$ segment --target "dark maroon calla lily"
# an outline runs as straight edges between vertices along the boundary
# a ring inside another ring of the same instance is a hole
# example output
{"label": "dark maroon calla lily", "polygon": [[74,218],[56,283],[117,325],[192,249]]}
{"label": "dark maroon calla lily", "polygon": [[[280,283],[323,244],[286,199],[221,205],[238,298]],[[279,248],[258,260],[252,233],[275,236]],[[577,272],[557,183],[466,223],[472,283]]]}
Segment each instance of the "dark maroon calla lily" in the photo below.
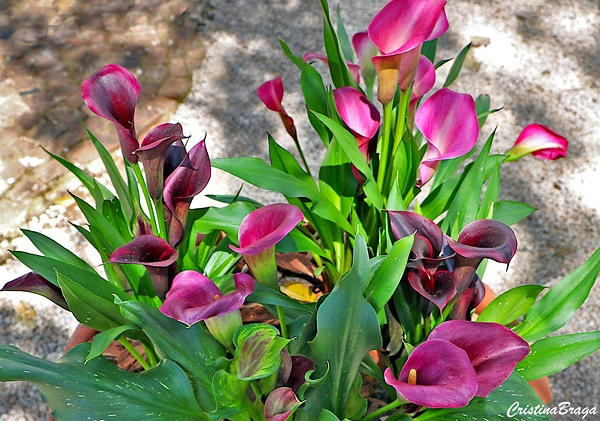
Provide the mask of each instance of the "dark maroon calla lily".
{"label": "dark maroon calla lily", "polygon": [[172,144],[177,141],[181,141],[184,137],[181,124],[164,123],[152,129],[144,138],[139,148],[136,153],[143,164],[148,190],[150,195],[155,201],[162,197],[164,178],[163,178],[165,162],[167,152]]}
{"label": "dark maroon calla lily", "polygon": [[415,116],[415,124],[426,139],[428,143],[427,149],[419,167],[419,176],[417,182],[418,188],[429,181],[434,174],[441,160],[455,158],[466,154],[476,145],[479,129],[474,100],[470,95],[455,92],[445,87],[437,91],[420,106]]}
{"label": "dark maroon calla lily", "polygon": [[437,224],[421,215],[407,211],[388,211],[392,232],[397,240],[413,234],[423,237],[429,241],[433,250],[436,255],[440,253],[444,244],[444,235]]}
{"label": "dark maroon calla lily", "polygon": [[339,114],[341,118],[348,127],[356,139],[359,148],[367,160],[368,158],[368,152],[370,148],[370,142],[378,132],[380,124],[380,115],[377,109],[367,98],[362,92],[353,87],[342,87],[334,91],[334,100]]}
{"label": "dark maroon calla lily", "polygon": [[409,356],[400,373],[398,379],[394,378],[390,368],[386,369],[384,373],[385,382],[395,388],[398,394],[406,400],[415,404],[435,408],[459,408],[467,405],[476,393],[478,386],[475,371],[467,354],[464,350],[446,340],[432,339],[424,342],[417,346]]}
{"label": "dark maroon calla lily", "polygon": [[69,308],[60,288],[38,274],[34,272],[29,272],[7,283],[2,287],[1,291],[15,291],[35,293],[48,299],[64,309],[69,311]]}
{"label": "dark maroon calla lily", "polygon": [[284,89],[281,77],[276,78],[265,82],[258,88],[257,93],[258,96],[268,109],[278,113],[289,135],[296,141],[298,140],[297,133],[293,118],[287,114],[282,104]]}
{"label": "dark maroon calla lily", "polygon": [[114,123],[115,125],[124,157],[131,163],[136,163],[138,158],[135,152],[139,146],[134,125],[134,113],[140,93],[140,85],[134,76],[127,69],[115,64],[109,64],[91,76],[82,83],[81,88],[82,98],[90,110],[97,115]]}
{"label": "dark maroon calla lily", "polygon": [[470,284],[479,265],[484,258],[488,258],[500,263],[504,263],[508,264],[516,252],[518,244],[513,230],[507,225],[498,221],[487,219],[482,219],[467,224],[460,233],[456,241],[448,239],[448,246],[457,253],[453,271],[456,277],[458,285],[458,294],[461,294]]}
{"label": "dark maroon calla lily", "polygon": [[180,165],[169,175],[165,181],[163,191],[164,202],[168,212],[169,234],[169,243],[175,247],[178,245],[183,238],[184,230],[190,205],[193,198],[197,195],[205,188],[209,181],[211,176],[211,166],[209,158],[204,140],[194,146],[184,158]]}
{"label": "dark maroon calla lily", "polygon": [[408,280],[412,287],[422,296],[435,304],[439,309],[441,314],[443,309],[447,304],[456,294],[456,281],[453,273],[445,270],[438,270],[432,274],[426,270],[420,269],[412,270],[408,273]]}
{"label": "dark maroon calla lily", "polygon": [[242,220],[238,234],[239,247],[229,246],[232,250],[242,255],[257,281],[274,289],[278,289],[278,282],[274,251],[276,244],[281,240],[305,218],[302,212],[297,206],[283,203],[276,203],[259,208],[253,211]]}
{"label": "dark maroon calla lily", "polygon": [[136,264],[143,265],[149,273],[156,293],[158,297],[164,298],[166,293],[169,288],[169,267],[178,259],[178,252],[169,245],[165,240],[150,234],[145,234],[134,238],[132,241],[116,249],[109,258],[109,262],[123,264]]}
{"label": "dark maroon calla lily", "polygon": [[290,388],[282,387],[283,388],[278,388],[271,392],[265,401],[264,414],[267,421],[284,421],[288,419],[294,409],[301,404],[296,395]]}
{"label": "dark maroon calla lily", "polygon": [[506,152],[507,157],[506,161],[512,161],[530,153],[536,158],[544,160],[554,160],[565,157],[568,149],[568,140],[554,131],[540,124],[531,124],[524,128],[518,137],[513,147]]}
{"label": "dark maroon calla lily", "polygon": [[470,284],[458,297],[450,314],[449,319],[456,320],[471,320],[471,315],[473,311],[483,300],[485,293],[485,287],[478,276],[475,274]]}
{"label": "dark maroon calla lily", "polygon": [[162,313],[185,324],[190,325],[203,321],[213,336],[227,348],[233,350],[232,338],[236,328],[242,325],[242,321],[239,309],[247,297],[254,289],[254,279],[247,274],[237,272],[234,276],[235,290],[227,294],[223,295],[214,282],[202,274],[195,271],[188,270],[179,273],[174,277],[172,285],[160,309]]}
{"label": "dark maroon calla lily", "polygon": [[466,352],[475,371],[478,385],[476,396],[486,397],[509,377],[518,362],[522,360],[529,354],[530,350],[528,343],[511,330],[497,323],[488,323],[453,320],[444,322],[435,328],[430,335],[427,342],[437,340],[447,341],[462,349]]}

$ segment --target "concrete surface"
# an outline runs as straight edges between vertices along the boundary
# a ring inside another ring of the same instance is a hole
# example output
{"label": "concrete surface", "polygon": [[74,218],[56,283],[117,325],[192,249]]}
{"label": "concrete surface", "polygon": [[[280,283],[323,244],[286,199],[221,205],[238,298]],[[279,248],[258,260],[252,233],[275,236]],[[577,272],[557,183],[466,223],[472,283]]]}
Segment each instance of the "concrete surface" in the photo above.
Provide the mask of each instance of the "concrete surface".
{"label": "concrete surface", "polygon": [[[598,191],[600,164],[599,115],[597,99],[600,95],[599,9],[596,1],[554,0],[509,1],[489,0],[452,0],[446,8],[451,28],[440,41],[438,57],[454,57],[467,42],[474,41],[474,48],[454,89],[472,94],[489,93],[493,107],[503,107],[502,111],[491,116],[482,132],[483,139],[497,126],[496,145],[500,153],[510,147],[523,127],[532,122],[544,123],[570,140],[568,158],[553,162],[544,162],[528,157],[503,167],[502,198],[527,202],[539,210],[514,228],[519,240],[519,250],[508,271],[492,264],[485,280],[498,292],[523,283],[554,284],[585,261],[600,244],[600,195]],[[323,51],[319,38],[321,23],[318,1],[286,0],[214,0],[210,2],[191,2],[199,23],[195,28],[206,52],[193,74],[191,89],[169,120],[182,122],[186,134],[198,141],[206,135],[210,156],[252,155],[266,158],[266,130],[286,146],[292,147],[275,114],[266,110],[255,94],[256,88],[265,80],[281,75],[286,89],[284,105],[297,122],[301,143],[306,147],[308,162],[318,162],[321,155],[320,142],[307,125],[297,84],[299,74],[280,52],[277,37],[284,39],[294,52]],[[3,321],[0,342],[11,341],[41,356],[56,358],[73,324],[69,316],[34,298],[7,294],[1,301]],[[555,396],[554,403],[569,402],[572,407],[600,407],[600,353],[578,363],[550,379]],[[23,225],[53,233],[78,248],[81,243],[67,232],[66,217],[76,217],[70,205],[57,195],[49,196],[50,206],[38,204],[36,215],[18,218],[7,212],[2,222],[14,221],[13,228]],[[42,419],[43,407],[28,385],[0,386],[7,399],[0,398],[0,419]],[[386,1],[340,1],[340,11],[350,34],[365,29],[372,16]],[[600,330],[600,288],[596,286],[586,304],[561,332],[565,333]],[[240,183],[216,172],[206,193],[235,192]],[[4,283],[25,270],[8,258],[0,270]],[[1,247],[27,249],[27,243],[17,236],[6,236]],[[32,333],[22,325],[34,322],[48,326],[54,345],[39,327]],[[22,148],[11,148],[10,161],[29,157]],[[37,199],[35,194],[20,196],[19,207]],[[100,139],[110,144],[116,138],[107,130]],[[581,416],[556,416],[557,420],[578,420]],[[16,175],[2,171],[1,176],[5,182]],[[266,201],[278,200],[277,195],[260,195]],[[254,194],[255,190],[244,187],[245,194]],[[32,136],[30,144],[44,142]],[[445,66],[440,71],[440,81],[444,78]]]}

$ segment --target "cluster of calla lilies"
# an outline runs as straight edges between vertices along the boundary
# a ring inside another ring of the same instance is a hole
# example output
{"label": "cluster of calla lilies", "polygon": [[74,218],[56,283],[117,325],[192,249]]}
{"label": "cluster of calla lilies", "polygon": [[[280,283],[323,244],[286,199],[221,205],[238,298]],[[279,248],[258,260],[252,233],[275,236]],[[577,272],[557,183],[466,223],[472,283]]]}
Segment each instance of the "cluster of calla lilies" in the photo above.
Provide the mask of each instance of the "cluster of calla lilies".
{"label": "cluster of calla lilies", "polygon": [[[205,139],[189,148],[181,124],[164,123],[150,130],[140,143],[133,121],[141,87],[132,73],[117,64],[108,64],[81,84],[82,99],[93,113],[114,123],[124,159],[126,183],[99,142],[92,136],[110,175],[116,196],[82,171],[54,156],[81,179],[96,201],[96,209],[75,198],[90,226],[78,230],[97,248],[103,259],[108,283],[74,255],[34,233],[26,233],[45,256],[14,252],[33,271],[7,284],[3,289],[38,292],[70,311],[84,324],[100,332],[87,352],[86,363],[98,357],[111,340],[118,339],[146,370],[178,372],[165,361],[175,361],[191,383],[171,392],[192,397],[176,419],[261,421],[353,419],[367,421],[394,410],[398,420],[421,417],[433,408],[469,408],[475,399],[499,400],[497,389],[512,377],[516,366],[530,355],[530,345],[519,330],[519,315],[509,320],[475,321],[474,312],[487,292],[481,280],[486,258],[508,265],[517,250],[517,239],[509,225],[526,217],[532,210],[524,204],[499,200],[500,164],[529,155],[549,161],[567,156],[567,139],[541,124],[528,125],[505,154],[490,154],[493,132],[483,146],[476,145],[484,123],[491,110],[488,96],[473,97],[448,88],[458,74],[468,46],[458,55],[442,87],[436,88],[436,69],[447,61],[435,62],[436,39],[448,29],[444,0],[391,0],[374,16],[367,30],[348,38],[340,21],[334,30],[326,0],[321,0],[326,54],[311,52],[298,56],[282,41],[283,53],[299,68],[309,121],[324,144],[324,158],[318,173],[313,175],[302,151],[300,134],[283,104],[284,88],[280,77],[265,82],[256,91],[261,101],[278,115],[296,147],[294,154],[284,149],[269,135],[270,164],[251,157],[209,159]],[[222,169],[253,185],[283,194],[289,202],[263,205],[242,195],[213,197],[223,206],[192,210],[190,202],[208,186],[212,167]],[[281,289],[278,253],[294,253],[308,261],[310,286],[293,295]],[[389,404],[369,414],[359,391],[363,374],[379,379],[390,395]],[[248,302],[260,303],[276,318],[275,326],[245,321],[240,310]],[[325,63],[333,86],[327,86],[313,64],[316,59]],[[138,352],[126,338],[141,340],[145,355]],[[129,397],[129,405],[145,410],[144,403]],[[78,407],[56,411],[79,417]],[[144,384],[144,377],[131,377],[130,382]],[[108,395],[123,397],[107,385]],[[430,184],[429,193],[421,198],[424,185]],[[185,340],[201,349],[186,348]]]}

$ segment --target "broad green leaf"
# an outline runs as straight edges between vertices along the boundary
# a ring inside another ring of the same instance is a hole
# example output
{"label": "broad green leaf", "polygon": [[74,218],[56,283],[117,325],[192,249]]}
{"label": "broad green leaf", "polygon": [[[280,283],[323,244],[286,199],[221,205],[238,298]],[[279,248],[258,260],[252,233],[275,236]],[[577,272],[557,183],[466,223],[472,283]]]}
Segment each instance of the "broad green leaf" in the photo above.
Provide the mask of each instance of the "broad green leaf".
{"label": "broad green leaf", "polygon": [[240,413],[244,410],[243,403],[248,400],[248,388],[250,383],[239,379],[225,371],[220,369],[213,378],[213,390],[214,396],[217,406],[216,410],[211,413],[211,419],[226,419]]}
{"label": "broad green leaf", "polygon": [[[545,408],[543,403],[537,394],[521,376],[513,372],[509,378],[486,398],[474,397],[466,407],[453,409],[427,409],[413,420],[418,421],[484,421],[506,419],[517,421],[553,421],[549,415],[528,413],[527,409],[536,408],[541,411]],[[524,414],[518,413],[520,408]]]}
{"label": "broad green leaf", "polygon": [[314,180],[298,163],[294,156],[287,150],[279,145],[269,133],[268,137],[269,147],[269,156],[272,167],[284,172],[308,184],[315,184]]}
{"label": "broad green leaf", "polygon": [[[476,219],[488,219],[492,217],[493,208],[496,201],[497,201],[500,189],[500,161],[497,159],[497,164],[492,172],[487,185],[477,213]],[[493,160],[492,156],[488,161],[488,162]]]}
{"label": "broad green leaf", "polygon": [[373,307],[377,314],[381,310],[394,294],[405,270],[409,255],[413,244],[414,236],[411,235],[396,241],[368,284],[365,293],[365,298]]}
{"label": "broad green leaf", "polygon": [[367,248],[363,236],[356,237],[352,268],[338,282],[332,292],[324,299],[317,312],[317,334],[310,344],[317,371],[322,374],[329,366],[329,372],[322,385],[306,391],[306,412],[315,420],[323,408],[343,417],[352,385],[362,360],[370,350],[380,348],[382,341],[377,315],[371,305],[364,299],[363,295],[369,279],[369,264]]}
{"label": "broad green leaf", "polygon": [[506,200],[495,202],[494,208],[493,219],[500,221],[508,225],[512,225],[522,220],[536,210],[536,209],[524,203]]}
{"label": "broad green leaf", "polygon": [[88,271],[95,272],[95,270],[85,261],[69,250],[67,249],[57,242],[41,233],[24,229],[22,229],[23,234],[29,239],[38,250],[46,256],[63,262],[72,266],[75,266]]}
{"label": "broad green leaf", "polygon": [[520,335],[529,342],[537,340],[557,330],[568,322],[575,312],[585,301],[600,271],[600,249],[597,249],[593,255],[582,265],[576,269],[554,286],[537,302],[527,312],[523,321],[515,330]]}
{"label": "broad green leaf", "polygon": [[315,308],[314,304],[302,303],[268,287],[258,283],[255,283],[254,291],[248,296],[247,300],[251,302],[257,302],[265,306],[277,306],[281,307],[285,310],[289,310],[292,317],[294,319],[303,315],[308,315],[313,313]]}
{"label": "broad green leaf", "polygon": [[451,67],[444,83],[442,87],[447,87],[451,85],[455,80],[458,77],[466,56],[471,46],[471,43],[469,43],[460,51]]}
{"label": "broad green leaf", "polygon": [[52,415],[57,419],[63,421],[100,420],[148,420],[152,419],[170,421],[210,421],[198,405],[191,386],[186,375],[176,363],[166,360],[149,370],[142,373],[132,373],[122,370],[102,357],[97,358],[86,363],[85,359],[89,352],[90,345],[86,343],[74,348],[56,362],[50,362],[27,354],[14,347],[6,345],[0,346],[0,381],[25,381],[33,383],[40,389],[45,400],[52,409]]}
{"label": "broad green leaf", "polygon": [[337,23],[337,33],[340,45],[345,59],[352,62],[354,61],[354,51],[349,37],[346,30],[341,16],[339,4],[336,11]]}
{"label": "broad green leaf", "polygon": [[167,357],[183,368],[193,382],[193,387],[201,407],[206,411],[212,411],[215,407],[215,401],[212,392],[212,378],[220,368],[217,363],[225,356],[225,351],[221,344],[204,330],[199,322],[189,327],[162,314],[159,310],[148,305],[134,300],[124,302],[116,300],[124,316],[140,328],[152,342],[159,357]]}
{"label": "broad green leaf", "polygon": [[235,202],[222,208],[212,207],[194,222],[193,229],[202,234],[208,234],[214,231],[223,231],[231,241],[237,243],[239,227],[243,219],[251,212],[257,208],[248,202],[243,201],[241,202]]}
{"label": "broad green leaf", "polygon": [[287,58],[301,70],[303,70],[305,63],[302,58],[302,57],[299,56],[294,54],[289,47],[283,40],[279,39],[279,42],[282,49]]}
{"label": "broad green leaf", "polygon": [[96,230],[100,234],[102,244],[106,249],[105,251],[108,256],[117,248],[125,244],[126,241],[117,228],[110,223],[110,221],[97,210],[92,207],[82,199],[72,194],[72,196],[79,208],[84,215],[90,227],[90,231]]}
{"label": "broad green leaf", "polygon": [[278,369],[281,362],[281,351],[289,341],[280,337],[276,328],[270,325],[262,323],[243,325],[236,330],[233,339],[236,349],[234,357],[230,367],[230,372],[239,379],[248,381],[260,379],[268,377]]}
{"label": "broad green leaf", "polygon": [[530,381],[554,374],[566,368],[600,349],[600,331],[594,332],[586,332],[546,338],[538,341],[531,345],[531,353],[523,360],[517,364],[516,371],[526,380]]}
{"label": "broad green leaf", "polygon": [[435,58],[437,46],[437,39],[432,39],[434,40],[427,41],[422,44],[421,50],[421,54],[425,56],[427,58],[433,63],[435,62]]}
{"label": "broad green leaf", "polygon": [[479,127],[481,128],[484,124],[487,118],[490,113],[490,96],[486,94],[479,94],[475,100],[476,111],[478,120]]}
{"label": "broad green leaf", "polygon": [[320,168],[319,175],[319,181],[320,191],[340,210],[343,215],[348,216],[354,203],[354,198],[358,184],[352,172],[351,164],[347,156],[336,138],[333,138],[328,148]]}
{"label": "broad green leaf", "polygon": [[129,323],[122,315],[118,306],[114,304],[114,295],[125,300],[130,298],[123,292],[113,285],[105,281],[95,281],[90,278],[70,278],[61,273],[57,273],[57,280],[64,297],[68,304],[70,310],[78,321],[85,325],[97,330],[102,331],[127,324]]}
{"label": "broad green leaf", "polygon": [[129,193],[129,188],[123,179],[111,155],[98,139],[86,128],[88,134],[102,161],[111,181],[123,208],[123,213],[127,221],[131,220],[133,213],[133,205]]}
{"label": "broad green leaf", "polygon": [[366,179],[363,185],[363,190],[368,198],[378,210],[383,208],[384,200],[372,172],[360,150],[354,136],[338,123],[323,114],[314,113],[332,132],[340,144],[346,154],[350,160]]}
{"label": "broad green leaf", "polygon": [[524,285],[513,288],[503,293],[494,299],[478,316],[477,321],[484,322],[495,322],[503,325],[507,325],[513,322],[527,312],[534,303],[539,295],[546,287],[542,285]]}
{"label": "broad green leaf", "polygon": [[88,356],[86,358],[86,363],[95,358],[101,356],[104,351],[110,346],[112,342],[116,340],[124,333],[130,331],[139,331],[137,326],[131,325],[122,325],[124,326],[119,326],[106,330],[95,335],[93,338]]}
{"label": "broad green leaf", "polygon": [[335,223],[351,234],[355,231],[338,209],[322,194],[318,190],[315,186],[305,183],[286,173],[276,169],[268,165],[263,161],[257,158],[247,157],[238,157],[236,158],[218,158],[211,160],[212,166],[227,172],[251,184],[264,189],[278,192],[288,197],[304,197],[310,199],[313,203],[312,212],[323,218]]}

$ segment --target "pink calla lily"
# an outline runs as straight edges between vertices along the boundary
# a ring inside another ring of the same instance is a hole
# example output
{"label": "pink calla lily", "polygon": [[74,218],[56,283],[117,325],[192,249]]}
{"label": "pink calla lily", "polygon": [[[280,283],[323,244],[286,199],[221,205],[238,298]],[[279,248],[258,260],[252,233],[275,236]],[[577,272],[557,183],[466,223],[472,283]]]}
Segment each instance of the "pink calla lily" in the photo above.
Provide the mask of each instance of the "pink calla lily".
{"label": "pink calla lily", "polygon": [[418,47],[424,42],[439,36],[447,29],[447,20],[444,13],[445,0],[391,0],[377,13],[370,23],[368,29],[369,38],[379,49],[384,54],[394,54],[403,53]]}
{"label": "pink calla lily", "polygon": [[179,253],[169,245],[165,240],[150,234],[145,234],[136,237],[128,243],[116,249],[109,258],[109,263],[130,264],[137,264],[145,266],[151,278],[156,294],[163,299],[169,287],[169,267],[176,262]]}
{"label": "pink calla lily", "polygon": [[296,395],[290,388],[282,387],[274,390],[270,393],[265,402],[264,410],[264,414],[267,421],[286,421],[291,415],[293,410],[301,404]]}
{"label": "pink calla lily", "polygon": [[[327,67],[329,64],[327,56],[323,54],[312,52],[307,52],[303,57],[303,61],[308,62],[312,60],[317,59],[323,62]],[[360,83],[360,79],[361,65],[357,64],[347,61],[346,63],[350,72],[350,73],[357,83],[358,84]]]}
{"label": "pink calla lily", "polygon": [[420,344],[412,351],[400,372],[398,379],[394,378],[390,368],[386,369],[384,373],[385,382],[395,388],[398,394],[408,401],[418,405],[434,408],[459,408],[467,405],[474,396],[478,387],[475,371],[467,354],[464,350],[448,341],[439,339],[431,339]]}
{"label": "pink calla lily", "polygon": [[276,78],[265,82],[257,89],[257,95],[269,110],[273,111],[278,113],[287,132],[297,142],[297,133],[293,118],[287,114],[282,104],[284,92],[283,82],[280,76]]}
{"label": "pink calla lily", "polygon": [[82,98],[90,110],[97,115],[114,123],[116,128],[122,151],[126,160],[132,163],[136,163],[138,158],[135,152],[139,147],[134,124],[134,113],[140,93],[140,85],[134,76],[127,69],[115,64],[109,64],[91,76],[82,83],[81,88]]}
{"label": "pink calla lily", "polygon": [[248,214],[241,223],[238,235],[239,247],[229,245],[232,250],[244,256],[246,263],[259,283],[266,285],[274,289],[278,289],[277,271],[274,252],[275,246],[281,240],[305,218],[302,212],[297,206],[283,203],[276,203],[259,208]]}
{"label": "pink calla lily", "polygon": [[355,34],[352,38],[352,44],[357,55],[360,68],[360,73],[364,80],[367,87],[372,87],[376,76],[376,72],[372,60],[373,57],[379,54],[378,47],[369,39],[367,31],[363,31]]}
{"label": "pink calla lily", "polygon": [[513,147],[506,152],[507,161],[513,161],[525,155],[530,154],[539,159],[546,160],[554,160],[565,157],[568,149],[568,140],[554,131],[540,124],[531,124],[524,128],[518,137]]}
{"label": "pink calla lily", "polygon": [[420,98],[432,89],[436,80],[436,75],[434,65],[428,58],[423,55],[420,55],[413,83],[411,95],[411,101]]}
{"label": "pink calla lily", "polygon": [[355,136],[360,150],[367,159],[370,141],[377,134],[380,124],[380,115],[377,109],[367,98],[364,94],[354,87],[342,87],[334,91],[334,100],[339,114],[341,118]]}
{"label": "pink calla lily", "polygon": [[163,194],[165,205],[169,214],[167,219],[169,223],[169,243],[176,247],[183,238],[183,231],[186,223],[190,205],[193,198],[197,195],[205,188],[209,181],[211,176],[211,169],[210,160],[206,148],[204,140],[193,146],[180,164],[167,178],[164,183]]}
{"label": "pink calla lily", "polygon": [[174,124],[164,123],[152,129],[144,138],[140,146],[136,153],[143,164],[149,193],[152,198],[156,200],[162,196],[164,167],[167,152],[172,144],[177,141],[181,141],[184,138],[182,126],[178,123]]}
{"label": "pink calla lily", "polygon": [[475,371],[478,385],[476,396],[486,397],[509,377],[518,362],[522,360],[529,354],[530,350],[528,343],[511,330],[497,323],[491,323],[451,320],[441,324],[434,329],[426,342],[434,340],[445,340],[464,350],[467,354]]}
{"label": "pink calla lily", "polygon": [[421,186],[431,179],[441,160],[456,158],[469,152],[476,145],[479,129],[474,100],[470,95],[458,93],[446,88],[439,90],[420,106],[415,116],[415,124],[429,143],[419,168],[419,177],[416,185]]}

